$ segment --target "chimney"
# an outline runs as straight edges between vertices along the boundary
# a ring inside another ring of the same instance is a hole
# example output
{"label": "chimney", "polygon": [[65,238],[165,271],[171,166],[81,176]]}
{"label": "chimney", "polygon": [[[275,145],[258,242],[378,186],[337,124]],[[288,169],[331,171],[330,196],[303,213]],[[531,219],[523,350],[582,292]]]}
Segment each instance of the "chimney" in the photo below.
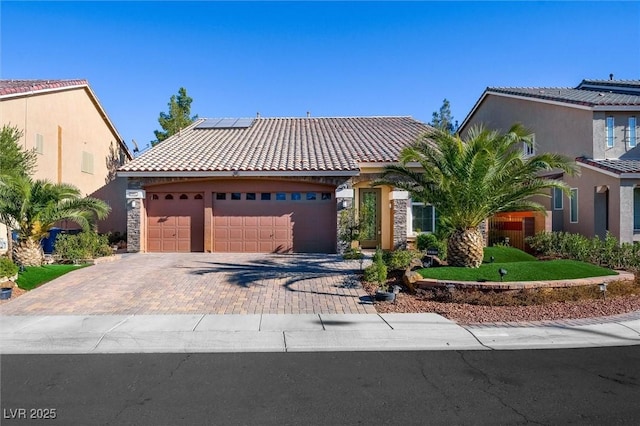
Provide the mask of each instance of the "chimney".
{"label": "chimney", "polygon": [[609,80],[613,80],[614,75],[615,74],[611,73],[609,75]]}
{"label": "chimney", "polygon": [[257,112],[256,114],[256,118],[260,118],[260,112]]}
{"label": "chimney", "polygon": [[307,111],[306,113],[306,117],[309,118],[310,118],[311,114],[310,111]]}

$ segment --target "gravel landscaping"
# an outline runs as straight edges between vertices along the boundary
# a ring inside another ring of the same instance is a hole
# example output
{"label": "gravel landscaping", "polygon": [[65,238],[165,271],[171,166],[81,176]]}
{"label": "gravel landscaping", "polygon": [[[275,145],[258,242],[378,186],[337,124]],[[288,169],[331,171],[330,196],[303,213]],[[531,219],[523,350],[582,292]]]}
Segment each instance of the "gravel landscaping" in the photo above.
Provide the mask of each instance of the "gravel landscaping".
{"label": "gravel landscaping", "polygon": [[[460,324],[519,322],[541,321],[601,317],[622,314],[635,311],[640,311],[640,294],[586,300],[559,302],[528,306],[487,306],[464,303],[440,302],[430,300],[426,292],[419,292],[415,294],[409,294],[403,291],[397,297],[395,302],[382,302],[374,304],[378,313],[408,313],[429,312],[439,314]],[[368,283],[364,283],[365,289],[372,295],[375,291],[376,287]],[[391,285],[399,284],[398,280],[390,282]]]}

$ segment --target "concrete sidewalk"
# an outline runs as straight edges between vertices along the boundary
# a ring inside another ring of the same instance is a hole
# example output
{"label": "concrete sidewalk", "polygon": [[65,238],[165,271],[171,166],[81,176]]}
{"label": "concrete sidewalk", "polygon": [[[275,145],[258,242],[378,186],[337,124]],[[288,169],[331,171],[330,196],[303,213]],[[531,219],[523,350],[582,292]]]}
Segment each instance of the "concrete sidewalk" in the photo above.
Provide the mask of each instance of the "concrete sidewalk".
{"label": "concrete sidewalk", "polygon": [[289,315],[267,314],[241,315],[144,315],[0,316],[0,354],[54,354],[235,352],[379,351],[408,350],[477,350],[565,348],[634,345],[640,344],[640,312],[595,321],[570,321],[544,325],[461,326],[434,313],[412,314],[311,314]]}

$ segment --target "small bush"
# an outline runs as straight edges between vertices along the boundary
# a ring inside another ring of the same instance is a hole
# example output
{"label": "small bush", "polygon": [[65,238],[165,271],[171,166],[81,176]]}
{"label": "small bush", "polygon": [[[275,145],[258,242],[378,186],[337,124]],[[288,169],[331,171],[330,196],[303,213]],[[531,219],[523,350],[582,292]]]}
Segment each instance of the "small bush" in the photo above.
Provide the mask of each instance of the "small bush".
{"label": "small bush", "polygon": [[429,250],[433,249],[438,251],[438,258],[445,260],[447,256],[447,243],[445,239],[439,239],[435,234],[431,233],[421,233],[416,238],[416,246],[418,250],[423,251]]}
{"label": "small bush", "polygon": [[373,264],[364,269],[364,280],[373,283],[377,283],[380,291],[387,291],[388,289],[387,278],[388,270],[383,260],[383,256],[382,251],[378,249],[375,253],[373,257]]}
{"label": "small bush", "polygon": [[18,272],[18,268],[12,260],[7,257],[2,256],[0,259],[0,277],[8,277],[6,278],[12,277]]}
{"label": "small bush", "polygon": [[358,260],[363,259],[364,255],[359,249],[355,248],[349,248],[344,251],[343,255],[342,255],[345,260]]}
{"label": "small bush", "polygon": [[419,259],[421,256],[420,252],[413,250],[396,250],[392,251],[384,251],[382,256],[385,263],[390,270],[403,270],[407,268],[413,259]]}
{"label": "small bush", "polygon": [[107,235],[100,235],[92,231],[86,231],[75,235],[63,234],[57,236],[55,247],[54,254],[60,257],[63,261],[72,262],[87,259],[93,259],[98,257],[111,255],[112,251],[108,239]]}

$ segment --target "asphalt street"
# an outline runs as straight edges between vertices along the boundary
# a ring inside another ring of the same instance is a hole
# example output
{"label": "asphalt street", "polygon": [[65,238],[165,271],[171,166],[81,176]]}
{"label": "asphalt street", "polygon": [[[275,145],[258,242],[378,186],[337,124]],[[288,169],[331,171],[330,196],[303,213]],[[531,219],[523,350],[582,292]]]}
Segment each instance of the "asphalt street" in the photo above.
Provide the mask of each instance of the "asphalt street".
{"label": "asphalt street", "polygon": [[[372,352],[136,354],[4,355],[0,358],[2,425],[62,424],[67,425],[263,425],[454,424],[594,424],[640,424],[640,345],[623,347],[504,351],[448,351]],[[47,416],[56,419],[35,419]]]}

